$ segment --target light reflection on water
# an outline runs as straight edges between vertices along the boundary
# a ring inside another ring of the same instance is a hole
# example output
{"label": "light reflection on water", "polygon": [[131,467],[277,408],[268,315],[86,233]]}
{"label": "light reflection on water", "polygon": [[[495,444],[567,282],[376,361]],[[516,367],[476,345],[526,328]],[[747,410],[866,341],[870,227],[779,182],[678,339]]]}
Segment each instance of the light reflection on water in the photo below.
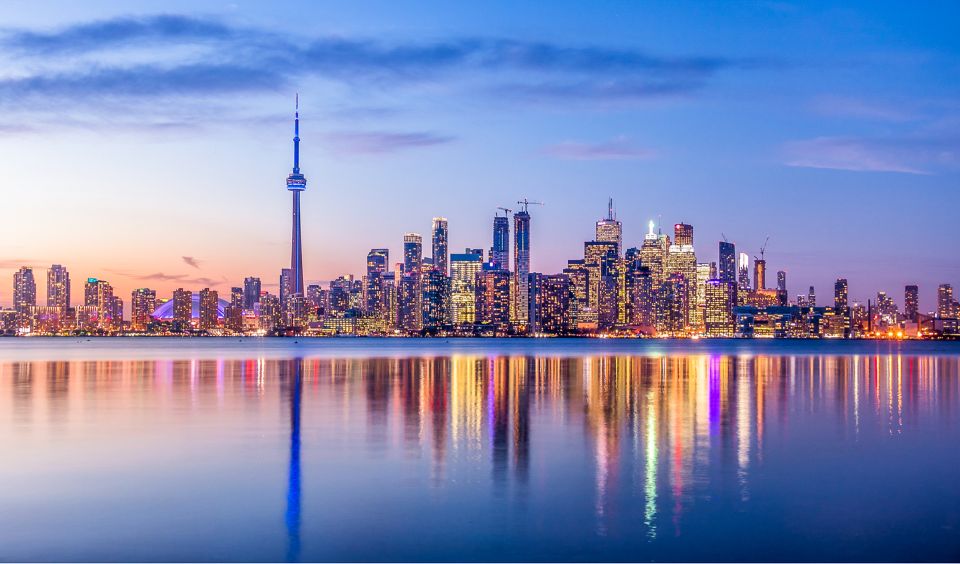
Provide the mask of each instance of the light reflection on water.
{"label": "light reflection on water", "polygon": [[236,350],[213,358],[142,360],[16,360],[0,364],[0,436],[6,461],[0,470],[0,560],[954,560],[960,553],[960,482],[957,478],[960,395],[960,357],[942,354],[746,355],[715,351],[665,356],[599,355],[500,355],[494,346],[488,353],[393,357],[237,358]]}

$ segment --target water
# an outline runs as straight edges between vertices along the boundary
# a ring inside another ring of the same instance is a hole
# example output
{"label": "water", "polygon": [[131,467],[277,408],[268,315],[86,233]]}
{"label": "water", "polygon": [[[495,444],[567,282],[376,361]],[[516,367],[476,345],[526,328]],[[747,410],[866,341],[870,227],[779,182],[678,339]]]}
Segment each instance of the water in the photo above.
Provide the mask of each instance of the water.
{"label": "water", "polygon": [[672,560],[957,561],[960,553],[960,343],[546,340],[278,339],[31,339],[0,339],[0,560],[140,561]]}

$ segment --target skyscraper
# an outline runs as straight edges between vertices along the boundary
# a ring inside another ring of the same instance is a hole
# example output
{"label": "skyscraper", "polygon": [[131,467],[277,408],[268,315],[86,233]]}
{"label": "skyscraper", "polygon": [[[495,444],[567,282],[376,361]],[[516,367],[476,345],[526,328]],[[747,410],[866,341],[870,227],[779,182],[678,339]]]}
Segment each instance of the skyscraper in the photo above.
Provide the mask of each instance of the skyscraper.
{"label": "skyscraper", "polygon": [[178,332],[186,332],[191,329],[192,317],[192,292],[186,290],[182,288],[177,288],[173,294],[173,331]]}
{"label": "skyscraper", "polygon": [[434,217],[432,227],[432,256],[434,269],[438,271],[444,276],[448,276],[448,222],[446,218],[440,217]]}
{"label": "skyscraper", "polygon": [[295,293],[295,286],[293,270],[288,268],[282,268],[279,283],[279,295],[281,311],[285,309],[287,300]]}
{"label": "skyscraper", "polygon": [[736,253],[734,244],[726,241],[719,241],[719,259],[718,263],[719,271],[718,279],[736,284],[737,272]]}
{"label": "skyscraper", "polygon": [[364,308],[368,317],[380,320],[386,320],[387,312],[386,292],[384,278],[389,266],[389,249],[383,248],[371,249],[367,256],[364,296]]}
{"label": "skyscraper", "polygon": [[660,242],[660,239],[654,231],[654,222],[651,220],[648,225],[649,230],[645,236],[640,251],[640,259],[642,264],[649,269],[652,282],[654,288],[658,288],[663,281],[665,276],[665,254]]}
{"label": "skyscraper", "polygon": [[471,325],[475,323],[476,283],[477,275],[482,269],[482,255],[478,253],[460,253],[451,255],[450,265],[451,271],[451,299],[452,321],[455,326]]}
{"label": "skyscraper", "polygon": [[201,330],[207,330],[216,329],[218,324],[218,306],[219,300],[218,291],[205,288],[199,292],[199,326]]}
{"label": "skyscraper", "polygon": [[937,311],[937,317],[942,318],[951,318],[957,315],[954,305],[955,303],[953,289],[951,284],[941,284],[938,288]]}
{"label": "skyscraper", "polygon": [[693,246],[693,226],[688,224],[680,223],[674,225],[674,244],[682,246],[684,245]]}
{"label": "skyscraper", "polygon": [[36,306],[36,285],[32,268],[28,267],[21,267],[14,275],[14,308],[24,319],[28,316],[32,307]]}
{"label": "skyscraper", "polygon": [[71,303],[71,287],[69,274],[65,267],[54,263],[47,272],[47,307],[69,308]]}
{"label": "skyscraper", "polygon": [[298,100],[297,95],[295,117],[294,158],[293,169],[286,179],[287,190],[292,192],[292,236],[290,270],[291,281],[290,288],[292,293],[303,295],[304,289],[302,258],[300,203],[301,192],[305,190],[307,183],[305,177],[300,171],[299,160],[299,123]]}
{"label": "skyscraper", "polygon": [[777,272],[777,295],[778,305],[783,306],[788,305],[788,293],[786,279],[786,272],[782,270]]}
{"label": "skyscraper", "polygon": [[754,263],[754,290],[758,291],[766,289],[765,276],[765,260],[761,259],[755,258]]}
{"label": "skyscraper", "polygon": [[493,243],[490,254],[490,263],[494,269],[509,270],[509,245],[510,241],[509,226],[509,219],[505,214],[503,217],[496,215],[494,219],[493,228]]}
{"label": "skyscraper", "polygon": [[90,324],[100,329],[110,329],[113,324],[114,306],[113,297],[114,299],[113,289],[108,281],[95,278],[88,278],[84,290],[84,304],[92,315],[93,318],[89,320]]}
{"label": "skyscraper", "polygon": [[257,277],[247,277],[244,281],[243,308],[247,310],[254,310],[255,304],[259,302],[261,290],[261,280]]}
{"label": "skyscraper", "polygon": [[422,250],[422,237],[416,233],[405,233],[404,238],[404,256],[403,271],[398,294],[398,324],[403,329],[409,332],[418,332],[422,327],[422,273],[423,269]]}
{"label": "skyscraper", "polygon": [[735,322],[733,315],[733,308],[735,304],[736,289],[733,281],[718,279],[712,279],[706,282],[705,295],[705,302],[704,325],[705,335],[709,337],[734,337]]}
{"label": "skyscraper", "polygon": [[506,334],[509,328],[510,298],[510,272],[500,269],[482,270],[478,275],[475,295],[476,301],[475,305],[476,323],[482,328],[497,334]]}
{"label": "skyscraper", "polygon": [[814,286],[810,286],[808,291],[807,300],[807,305],[811,307],[816,307],[816,295]]}
{"label": "skyscraper", "polygon": [[622,249],[622,223],[616,219],[616,216],[612,197],[608,199],[608,209],[607,218],[596,221],[595,234],[595,240],[601,242],[612,242],[616,244],[616,255],[620,256]]}
{"label": "skyscraper", "polygon": [[905,285],[904,304],[904,314],[907,320],[913,322],[918,322],[918,313],[919,293],[917,285]]}
{"label": "skyscraper", "polygon": [[749,254],[740,252],[738,260],[738,289],[745,291],[750,289],[749,263],[750,263]]}
{"label": "skyscraper", "polygon": [[523,203],[523,209],[514,214],[514,259],[515,263],[514,274],[514,284],[516,291],[514,308],[517,324],[522,327],[527,326],[529,315],[529,284],[530,262],[530,219],[527,203]]}
{"label": "skyscraper", "polygon": [[838,310],[845,310],[848,306],[848,283],[846,278],[838,278],[835,283],[835,292],[834,307]]}
{"label": "skyscraper", "polygon": [[145,331],[152,318],[150,317],[156,308],[156,291],[146,288],[141,288],[133,290],[131,298],[131,328],[135,331]]}

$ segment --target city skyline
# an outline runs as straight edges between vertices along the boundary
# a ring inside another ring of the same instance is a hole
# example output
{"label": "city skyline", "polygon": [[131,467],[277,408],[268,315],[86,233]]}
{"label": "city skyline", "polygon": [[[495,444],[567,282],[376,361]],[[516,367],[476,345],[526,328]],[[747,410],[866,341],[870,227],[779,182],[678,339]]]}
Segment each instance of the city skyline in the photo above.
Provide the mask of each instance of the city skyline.
{"label": "city skyline", "polygon": [[[199,51],[198,59],[222,72],[226,55],[249,47],[244,37],[267,39],[287,20],[254,5],[160,14],[110,1],[79,13],[66,7],[51,18],[0,6],[7,27],[1,41],[34,68],[6,60],[12,78],[0,80],[0,101],[7,111],[0,144],[10,157],[0,167],[9,185],[30,187],[7,194],[0,276],[7,279],[23,264],[42,270],[61,263],[77,277],[107,279],[122,297],[143,286],[168,297],[177,287],[218,289],[222,297],[247,276],[256,275],[274,293],[280,268],[289,265],[289,203],[278,197],[278,177],[289,170],[289,101],[299,89],[311,118],[302,127],[315,142],[303,149],[309,172],[324,184],[303,201],[304,286],[361,271],[370,248],[386,248],[399,257],[403,232],[429,233],[433,216],[448,219],[450,253],[489,244],[489,219],[499,205],[514,208],[522,198],[547,202],[532,212],[530,272],[560,272],[591,234],[609,196],[617,200],[624,248],[641,245],[650,219],[696,225],[698,258],[718,261],[715,243],[728,236],[740,252],[756,255],[769,237],[767,281],[786,270],[792,297],[812,285],[825,297],[837,277],[849,279],[852,300],[865,301],[882,289],[902,304],[902,287],[918,284],[920,311],[936,310],[936,287],[960,280],[960,263],[948,255],[960,242],[954,219],[958,204],[955,136],[948,134],[955,119],[957,40],[946,32],[954,6],[946,4],[890,29],[900,11],[883,4],[833,9],[820,4],[736,7],[740,21],[713,32],[702,21],[722,17],[717,11],[680,17],[669,6],[625,7],[622,14],[586,13],[562,5],[533,30],[501,25],[495,32],[437,5],[438,23],[381,5],[395,23],[361,21],[360,9],[337,4],[301,10],[306,23],[327,22],[303,37],[317,50],[339,37],[347,60],[318,69],[316,57],[296,60],[305,70],[267,69],[258,61],[208,85],[194,76],[153,78],[171,89],[147,92],[90,71],[145,73],[160,60],[186,72],[188,67],[172,48]],[[826,42],[813,42],[801,57],[797,46],[826,29],[859,29],[834,40],[840,65],[816,61],[830,51]],[[783,54],[746,45],[760,33],[742,22],[760,22],[782,33]],[[666,22],[692,37],[689,47],[651,29]],[[564,38],[576,12],[584,22],[582,41]],[[249,73],[270,70],[277,83],[260,87]],[[673,92],[647,97],[636,81]],[[2,284],[0,304],[13,305],[9,284]],[[512,96],[491,96],[490,90],[509,86]],[[760,92],[746,108],[739,93]],[[742,31],[744,42],[724,41]],[[516,82],[531,72],[536,82]],[[458,75],[450,64],[468,67]]]}

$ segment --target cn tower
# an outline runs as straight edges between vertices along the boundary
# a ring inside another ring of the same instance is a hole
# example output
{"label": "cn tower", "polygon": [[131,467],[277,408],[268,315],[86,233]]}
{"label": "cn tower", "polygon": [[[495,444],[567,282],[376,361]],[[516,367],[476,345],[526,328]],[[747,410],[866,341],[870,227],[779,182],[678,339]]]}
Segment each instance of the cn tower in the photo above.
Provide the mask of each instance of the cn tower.
{"label": "cn tower", "polygon": [[304,294],[304,282],[302,262],[301,224],[300,215],[300,193],[306,189],[306,177],[300,172],[299,161],[299,102],[297,93],[296,100],[295,119],[294,154],[293,170],[288,176],[286,181],[287,189],[292,192],[292,238],[290,267],[291,271],[291,294]]}

